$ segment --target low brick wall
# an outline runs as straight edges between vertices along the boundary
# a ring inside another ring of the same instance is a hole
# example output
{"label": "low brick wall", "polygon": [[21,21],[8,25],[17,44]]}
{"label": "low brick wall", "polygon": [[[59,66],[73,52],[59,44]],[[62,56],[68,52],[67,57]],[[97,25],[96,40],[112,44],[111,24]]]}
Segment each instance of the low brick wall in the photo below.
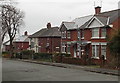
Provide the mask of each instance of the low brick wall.
{"label": "low brick wall", "polygon": [[61,63],[73,64],[80,65],[84,65],[85,63],[82,59],[78,58],[68,57],[59,56],[55,56],[53,60],[56,62]]}
{"label": "low brick wall", "polygon": [[[55,56],[53,59],[53,61],[60,63],[74,64],[79,65],[103,65],[103,61],[102,63],[101,59],[90,59],[92,58],[88,59],[80,58],[66,57],[60,56]],[[105,65],[106,63],[108,61],[105,61]]]}
{"label": "low brick wall", "polygon": [[62,62],[64,63],[73,64],[80,65],[84,65],[85,64],[83,60],[79,58],[66,57],[63,57]]}

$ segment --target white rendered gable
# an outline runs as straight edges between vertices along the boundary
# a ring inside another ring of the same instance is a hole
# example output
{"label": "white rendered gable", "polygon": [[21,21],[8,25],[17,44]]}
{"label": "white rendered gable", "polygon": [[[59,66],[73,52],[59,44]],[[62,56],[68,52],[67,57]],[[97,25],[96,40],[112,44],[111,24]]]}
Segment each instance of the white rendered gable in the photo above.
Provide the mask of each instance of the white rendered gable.
{"label": "white rendered gable", "polygon": [[99,27],[103,27],[104,25],[104,24],[100,22],[97,18],[93,18],[88,25],[87,28],[92,28]]}

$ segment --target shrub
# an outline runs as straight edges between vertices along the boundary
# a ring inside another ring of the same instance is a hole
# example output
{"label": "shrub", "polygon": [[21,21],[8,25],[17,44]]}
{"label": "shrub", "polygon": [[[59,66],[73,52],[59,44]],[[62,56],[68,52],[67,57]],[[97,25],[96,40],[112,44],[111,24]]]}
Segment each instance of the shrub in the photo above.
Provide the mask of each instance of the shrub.
{"label": "shrub", "polygon": [[20,52],[20,57],[24,59],[28,59],[33,57],[32,56],[34,53],[34,51],[32,50],[25,50]]}
{"label": "shrub", "polygon": [[57,56],[59,56],[70,57],[70,54],[62,53],[56,53],[52,55]]}
{"label": "shrub", "polygon": [[34,59],[51,59],[52,58],[52,54],[50,53],[35,53],[34,55]]}

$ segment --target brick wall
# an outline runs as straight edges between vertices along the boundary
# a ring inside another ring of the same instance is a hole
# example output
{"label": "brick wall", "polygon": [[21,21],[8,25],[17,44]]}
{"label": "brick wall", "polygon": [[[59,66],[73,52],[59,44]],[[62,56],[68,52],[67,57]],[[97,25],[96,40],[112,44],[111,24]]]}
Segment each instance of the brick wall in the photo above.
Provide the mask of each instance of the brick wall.
{"label": "brick wall", "polygon": [[40,47],[39,52],[45,53],[49,53],[60,52],[61,48],[61,38],[39,38],[39,46],[41,46],[41,49]]}

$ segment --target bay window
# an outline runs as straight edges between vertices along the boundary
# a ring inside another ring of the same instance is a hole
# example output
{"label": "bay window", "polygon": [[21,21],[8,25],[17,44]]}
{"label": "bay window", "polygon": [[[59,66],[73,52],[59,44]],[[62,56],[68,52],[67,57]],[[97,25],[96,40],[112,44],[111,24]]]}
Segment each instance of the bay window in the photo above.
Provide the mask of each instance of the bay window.
{"label": "bay window", "polygon": [[67,44],[67,53],[70,53],[70,44]]}
{"label": "bay window", "polygon": [[62,43],[62,53],[66,53],[66,47],[65,43]]}
{"label": "bay window", "polygon": [[99,45],[92,45],[92,57],[95,58],[99,58]]}

